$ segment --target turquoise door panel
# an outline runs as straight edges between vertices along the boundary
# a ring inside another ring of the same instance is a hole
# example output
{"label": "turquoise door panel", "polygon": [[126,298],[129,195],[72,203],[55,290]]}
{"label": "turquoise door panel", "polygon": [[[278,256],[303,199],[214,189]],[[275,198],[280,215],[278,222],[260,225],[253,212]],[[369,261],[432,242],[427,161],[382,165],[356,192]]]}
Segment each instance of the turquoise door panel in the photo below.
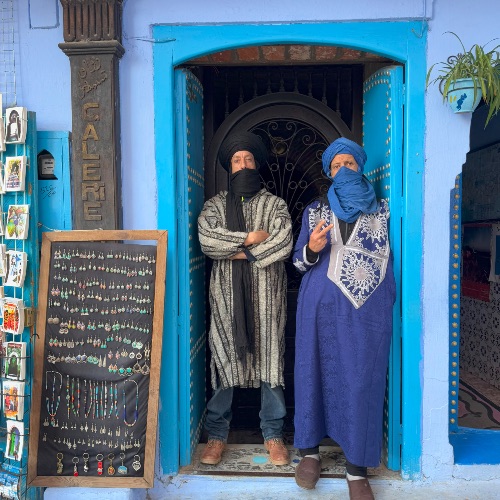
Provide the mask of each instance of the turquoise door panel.
{"label": "turquoise door panel", "polygon": [[378,198],[384,198],[389,202],[391,214],[389,230],[391,247],[394,259],[394,270],[397,288],[397,297],[393,314],[393,337],[391,346],[384,416],[384,440],[383,459],[389,469],[399,470],[401,465],[401,304],[400,290],[401,286],[401,238],[403,157],[402,153],[403,139],[402,135],[403,113],[403,67],[395,66],[381,69],[368,78],[363,87],[363,144],[368,156],[365,173],[374,186]]}
{"label": "turquoise door panel", "polygon": [[175,70],[176,120],[176,149],[178,213],[179,301],[178,330],[179,334],[179,423],[180,465],[188,465],[199,440],[205,408],[206,354],[205,286],[205,257],[201,250],[198,238],[197,219],[203,205],[204,197],[203,110],[203,89],[201,84],[192,73],[186,70]]}
{"label": "turquoise door panel", "polygon": [[[37,156],[45,152],[53,156],[53,175],[46,175],[38,171],[38,196],[39,202],[40,224],[38,237],[41,245],[42,232],[53,230],[72,230],[71,209],[70,159],[69,132],[38,131],[37,136]],[[35,173],[37,166],[35,162]]]}

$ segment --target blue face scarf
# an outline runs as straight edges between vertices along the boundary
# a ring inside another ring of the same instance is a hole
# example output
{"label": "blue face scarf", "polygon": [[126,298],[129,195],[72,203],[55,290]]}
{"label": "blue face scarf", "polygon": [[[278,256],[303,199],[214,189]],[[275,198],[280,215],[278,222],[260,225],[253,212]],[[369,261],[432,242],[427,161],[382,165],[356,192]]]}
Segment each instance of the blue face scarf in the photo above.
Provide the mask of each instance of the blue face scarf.
{"label": "blue face scarf", "polygon": [[[356,221],[359,216],[364,213],[368,214],[378,211],[378,204],[373,187],[367,179],[363,176],[361,172],[356,172],[346,167],[341,167],[333,179],[332,183],[327,194],[330,207],[336,216],[340,219],[349,223]],[[327,173],[328,177],[332,179],[331,174]]]}

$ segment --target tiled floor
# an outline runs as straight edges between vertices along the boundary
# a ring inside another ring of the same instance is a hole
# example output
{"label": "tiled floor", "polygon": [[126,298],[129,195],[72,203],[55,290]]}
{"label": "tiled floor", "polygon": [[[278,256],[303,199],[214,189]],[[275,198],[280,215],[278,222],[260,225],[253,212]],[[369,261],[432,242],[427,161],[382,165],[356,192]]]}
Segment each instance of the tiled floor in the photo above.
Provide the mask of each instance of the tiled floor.
{"label": "tiled floor", "polygon": [[[228,444],[221,461],[218,465],[205,465],[200,463],[200,457],[206,441],[206,436],[202,439],[195,452],[191,465],[180,468],[179,475],[186,477],[197,477],[204,476],[219,477],[223,479],[251,477],[263,479],[267,477],[282,478],[293,478],[296,466],[300,460],[293,445],[293,432],[285,433],[285,441],[290,452],[291,462],[288,466],[276,466],[270,463],[268,456],[263,444],[260,429],[253,432],[232,430],[230,434]],[[320,453],[322,461],[322,470],[321,477],[333,479],[345,477],[345,458],[340,448],[332,440],[324,440],[320,449]],[[474,387],[496,404],[500,405],[500,391],[486,382],[473,375],[466,373],[459,374],[466,382]],[[400,474],[389,470],[384,465],[367,471],[371,480],[383,480],[396,481],[400,480]]]}
{"label": "tiled floor", "polygon": [[460,373],[460,379],[464,380],[468,384],[475,388],[479,392],[489,399],[491,401],[498,406],[500,406],[500,390],[494,386],[483,380],[476,375],[465,372],[463,369]]}
{"label": "tiled floor", "polygon": [[[300,459],[296,454],[295,448],[288,446],[290,452],[291,462],[288,466],[275,466],[271,464],[263,444],[228,444],[220,463],[215,466],[201,464],[199,460],[205,444],[199,444],[195,453],[191,465],[181,469],[180,474],[193,475],[223,475],[292,477],[294,476],[295,467],[299,463]],[[321,477],[328,478],[343,478],[345,474],[345,458],[340,448],[336,446],[320,446],[320,453],[322,464],[322,470]],[[399,479],[399,473],[390,471],[384,466],[368,470],[370,478]]]}

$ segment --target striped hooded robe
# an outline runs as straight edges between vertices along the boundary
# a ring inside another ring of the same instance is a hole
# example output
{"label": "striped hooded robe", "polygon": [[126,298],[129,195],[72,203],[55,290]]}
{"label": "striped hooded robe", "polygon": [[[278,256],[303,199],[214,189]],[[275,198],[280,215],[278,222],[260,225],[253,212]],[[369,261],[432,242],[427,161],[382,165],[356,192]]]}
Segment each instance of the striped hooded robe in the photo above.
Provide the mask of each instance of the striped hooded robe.
{"label": "striped hooded robe", "polygon": [[[291,219],[285,201],[262,188],[255,196],[243,204],[243,213],[248,232],[236,232],[227,230],[226,211],[227,192],[223,191],[206,202],[198,219],[199,239],[203,253],[213,260],[210,282],[209,297],[211,316],[209,335],[209,344],[211,352],[211,382],[214,389],[218,387],[226,388],[236,386],[258,388],[261,382],[267,382],[273,387],[284,384],[283,370],[284,366],[284,332],[286,320],[286,299],[287,283],[284,262],[290,255],[293,245]],[[270,235],[264,242],[247,247],[256,260],[250,263],[255,327],[255,360],[242,363],[236,354],[232,329],[233,312],[232,289],[232,261],[228,258],[240,252],[249,231],[266,230]]]}

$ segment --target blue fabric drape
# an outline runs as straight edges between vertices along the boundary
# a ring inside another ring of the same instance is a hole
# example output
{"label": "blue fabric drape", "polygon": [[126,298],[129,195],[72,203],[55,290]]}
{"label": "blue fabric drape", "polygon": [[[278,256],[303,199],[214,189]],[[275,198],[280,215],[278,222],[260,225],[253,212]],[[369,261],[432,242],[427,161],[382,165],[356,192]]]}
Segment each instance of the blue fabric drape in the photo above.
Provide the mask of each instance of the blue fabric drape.
{"label": "blue fabric drape", "polygon": [[327,194],[329,203],[332,210],[338,218],[349,223],[355,222],[362,213],[369,214],[378,211],[378,204],[373,186],[370,183],[360,172],[355,172],[345,167],[341,167],[335,176]]}
{"label": "blue fabric drape", "polygon": [[[367,160],[367,156],[365,150],[355,142],[343,137],[341,137],[329,145],[322,155],[323,172],[333,181],[327,195],[332,210],[338,218],[349,223],[355,222],[362,213],[370,214],[378,210],[378,204],[376,198],[375,192],[369,181],[363,176],[364,166]],[[331,162],[338,154],[348,154],[352,156],[358,165],[358,172],[342,166],[333,178],[331,174]]]}

